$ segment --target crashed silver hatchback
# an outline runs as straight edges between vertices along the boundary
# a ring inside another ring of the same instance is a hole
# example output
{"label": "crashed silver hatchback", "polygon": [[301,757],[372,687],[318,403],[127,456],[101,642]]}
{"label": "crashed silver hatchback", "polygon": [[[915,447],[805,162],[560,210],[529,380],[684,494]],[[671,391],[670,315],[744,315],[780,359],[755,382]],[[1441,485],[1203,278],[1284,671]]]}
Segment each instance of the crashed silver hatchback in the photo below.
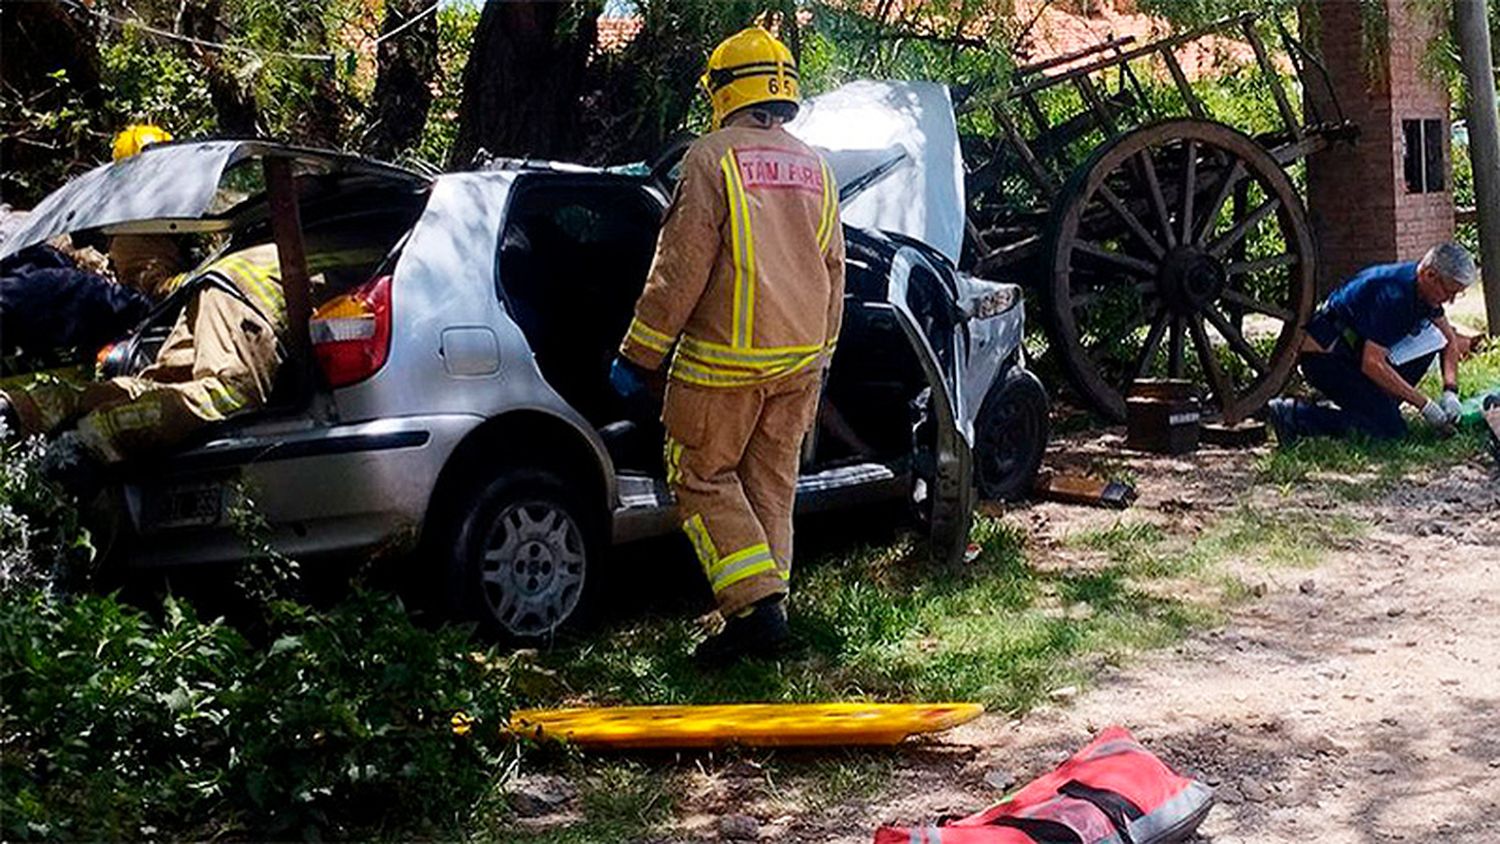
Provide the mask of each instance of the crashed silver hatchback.
{"label": "crashed silver hatchback", "polygon": [[[493,634],[523,638],[549,635],[578,615],[612,544],[669,533],[679,527],[661,468],[659,422],[632,417],[607,384],[609,365],[645,279],[671,187],[672,160],[621,172],[533,162],[499,162],[484,170],[431,177],[349,156],[260,142],[213,141],[160,145],[82,176],[45,200],[0,248],[0,258],[62,232],[215,232],[227,251],[275,240],[287,209],[259,180],[279,165],[291,170],[306,266],[316,270],[307,360],[282,369],[307,375],[300,387],[276,390],[270,406],[232,418],[179,454],[123,469],[116,489],[114,559],[132,567],[229,563],[246,554],[228,513],[239,490],[249,490],[280,552],[305,560],[331,554],[411,553],[452,617],[476,621]],[[1029,489],[1047,438],[1047,397],[1023,359],[1024,308],[1017,287],[967,277],[941,249],[911,235],[911,175],[931,153],[895,142],[884,149],[825,147],[840,181],[848,247],[846,317],[818,420],[804,447],[797,512],[906,499],[940,559],[956,559],[965,549],[975,496],[1011,498]],[[126,372],[147,365],[175,315],[159,316],[133,332]],[[890,232],[852,225],[855,203],[896,211]],[[353,301],[368,331],[335,331]],[[952,214],[928,213],[916,234],[952,224]],[[922,143],[933,143],[933,127],[921,126]]]}

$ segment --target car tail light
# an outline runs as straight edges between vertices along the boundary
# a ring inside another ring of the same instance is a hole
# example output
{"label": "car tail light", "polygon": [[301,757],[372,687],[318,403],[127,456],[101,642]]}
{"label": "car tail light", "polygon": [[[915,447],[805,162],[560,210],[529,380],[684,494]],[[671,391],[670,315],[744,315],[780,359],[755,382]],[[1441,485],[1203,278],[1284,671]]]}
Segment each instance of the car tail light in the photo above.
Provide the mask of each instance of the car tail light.
{"label": "car tail light", "polygon": [[311,320],[310,333],[314,354],[328,385],[336,388],[350,385],[372,376],[383,366],[388,356],[391,333],[391,276],[381,276],[347,293],[334,298],[317,309]]}

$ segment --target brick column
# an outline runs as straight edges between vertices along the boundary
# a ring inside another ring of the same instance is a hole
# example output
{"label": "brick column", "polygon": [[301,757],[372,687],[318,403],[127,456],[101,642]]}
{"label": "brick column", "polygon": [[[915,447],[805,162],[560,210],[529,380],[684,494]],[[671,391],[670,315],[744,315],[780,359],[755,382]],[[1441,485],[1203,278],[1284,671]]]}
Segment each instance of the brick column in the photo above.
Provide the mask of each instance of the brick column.
{"label": "brick column", "polygon": [[[1339,144],[1308,159],[1309,212],[1320,253],[1319,287],[1323,293],[1366,265],[1418,258],[1430,245],[1453,236],[1454,222],[1448,93],[1441,81],[1429,76],[1421,66],[1436,26],[1407,0],[1385,0],[1390,30],[1386,46],[1371,56],[1364,42],[1360,4],[1339,0],[1317,2],[1318,43],[1344,114],[1359,126],[1361,136],[1353,147]],[[1434,138],[1442,154],[1430,160],[1417,148],[1422,170],[1417,192],[1408,188],[1406,152],[1409,121],[1425,121],[1420,131]],[[1323,113],[1331,119],[1332,111],[1320,103]]]}

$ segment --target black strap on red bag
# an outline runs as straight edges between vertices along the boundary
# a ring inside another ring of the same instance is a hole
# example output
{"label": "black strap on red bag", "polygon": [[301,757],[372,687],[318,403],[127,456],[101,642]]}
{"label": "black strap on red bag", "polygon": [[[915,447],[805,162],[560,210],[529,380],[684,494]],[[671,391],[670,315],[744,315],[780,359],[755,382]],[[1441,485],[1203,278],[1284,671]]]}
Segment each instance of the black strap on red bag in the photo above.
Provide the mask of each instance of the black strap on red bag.
{"label": "black strap on red bag", "polygon": [[1200,782],[1179,776],[1122,728],[1113,726],[1052,772],[1037,778],[998,804],[977,814],[938,826],[909,828],[883,827],[875,834],[875,844],[1176,844],[1192,835],[1213,805],[1212,789]]}

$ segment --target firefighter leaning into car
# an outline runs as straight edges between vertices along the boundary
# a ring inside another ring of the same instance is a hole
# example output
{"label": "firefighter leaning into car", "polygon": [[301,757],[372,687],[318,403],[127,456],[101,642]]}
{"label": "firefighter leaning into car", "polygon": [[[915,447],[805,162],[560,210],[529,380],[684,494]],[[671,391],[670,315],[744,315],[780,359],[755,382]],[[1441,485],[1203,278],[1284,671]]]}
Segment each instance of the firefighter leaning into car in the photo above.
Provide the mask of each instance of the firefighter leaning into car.
{"label": "firefighter leaning into car", "polygon": [[[207,425],[267,402],[281,357],[278,338],[286,332],[286,316],[276,246],[261,245],[226,255],[190,276],[177,240],[169,234],[113,235],[108,250],[119,282],[160,301],[176,296],[182,309],[153,363],[136,375],[81,385],[50,383],[0,394],[0,416],[12,432],[55,436],[42,467],[83,499],[97,490],[101,466],[175,446]],[[114,153],[117,160],[139,152],[144,143],[169,137],[132,127],[116,140]]]}
{"label": "firefighter leaning into car", "polygon": [[610,375],[616,390],[628,399],[643,393],[645,372],[657,370],[672,352],[662,418],[666,430],[665,463],[683,523],[726,621],[723,632],[699,645],[697,657],[708,664],[776,652],[788,638],[785,605],[792,559],[792,515],[801,444],[816,415],[824,370],[832,354],[843,314],[844,252],[836,186],[826,162],[781,127],[798,109],[797,72],[790,51],[764,28],[751,27],[725,40],[713,52],[701,84],[712,102],[714,131],[693,143],[682,162],[681,179],[663,226],[649,277]]}

